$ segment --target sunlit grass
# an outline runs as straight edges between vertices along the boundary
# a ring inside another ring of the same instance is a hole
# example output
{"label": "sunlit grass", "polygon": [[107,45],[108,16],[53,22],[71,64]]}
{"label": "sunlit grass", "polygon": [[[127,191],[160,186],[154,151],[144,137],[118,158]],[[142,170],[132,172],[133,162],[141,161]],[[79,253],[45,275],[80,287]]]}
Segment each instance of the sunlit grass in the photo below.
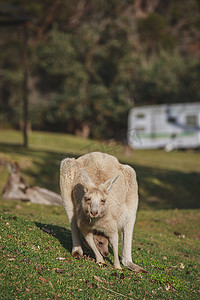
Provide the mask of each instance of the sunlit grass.
{"label": "sunlit grass", "polygon": [[[7,161],[17,161],[25,178],[30,185],[37,185],[48,188],[59,193],[59,168],[60,162],[65,156],[76,157],[89,151],[100,151],[115,155],[124,163],[128,163],[136,169],[139,184],[140,202],[134,233],[132,256],[135,262],[143,267],[148,271],[147,275],[136,274],[125,268],[121,271],[113,270],[113,256],[111,250],[107,260],[108,267],[101,268],[95,264],[92,258],[84,258],[77,260],[71,257],[71,233],[64,208],[0,200],[0,299],[7,299],[142,299],[199,299],[199,244],[200,210],[179,208],[199,208],[199,173],[200,166],[199,153],[174,151],[168,154],[161,150],[143,151],[135,151],[129,156],[123,154],[122,146],[94,141],[63,134],[34,132],[29,135],[29,148],[25,149],[21,146],[22,142],[21,134],[16,131],[0,131],[0,190],[2,190],[8,176]],[[88,250],[84,249],[86,255],[90,254]],[[48,228],[50,233],[46,232],[44,228]],[[58,257],[66,258],[58,261]]]}
{"label": "sunlit grass", "polygon": [[[35,132],[29,133],[29,148],[25,149],[21,146],[22,140],[21,133],[17,131],[6,131],[0,131],[0,158],[7,161],[18,161],[29,183],[29,184],[43,186],[59,193],[59,165],[61,160],[66,157],[77,157],[85,153],[95,151],[106,152],[119,158],[121,162],[128,164],[135,168],[139,184],[140,202],[140,207],[145,208],[151,207],[158,208],[195,208],[200,207],[199,199],[200,161],[200,153],[192,151],[175,151],[168,153],[162,150],[133,150],[132,154],[128,155],[124,154],[122,146],[114,143],[99,142],[70,135],[54,133]],[[3,188],[8,172],[5,166],[0,167],[2,171],[2,180],[0,183],[0,188]]]}
{"label": "sunlit grass", "polygon": [[[84,252],[87,256],[78,260],[71,257],[71,238],[70,229],[65,212],[63,208],[16,202],[4,202],[0,200],[0,249],[1,253],[0,264],[0,279],[1,299],[80,299],[120,299],[126,297],[130,299],[150,299],[155,297],[159,299],[198,299],[199,253],[198,229],[196,225],[199,223],[199,211],[191,210],[184,211],[180,210],[156,211],[138,211],[134,234],[132,255],[135,263],[139,264],[147,270],[149,274],[136,274],[124,267],[122,271],[113,270],[113,255],[111,249],[107,261],[107,266],[102,268],[95,264],[90,251],[84,247]],[[121,254],[121,241],[119,248]]]}

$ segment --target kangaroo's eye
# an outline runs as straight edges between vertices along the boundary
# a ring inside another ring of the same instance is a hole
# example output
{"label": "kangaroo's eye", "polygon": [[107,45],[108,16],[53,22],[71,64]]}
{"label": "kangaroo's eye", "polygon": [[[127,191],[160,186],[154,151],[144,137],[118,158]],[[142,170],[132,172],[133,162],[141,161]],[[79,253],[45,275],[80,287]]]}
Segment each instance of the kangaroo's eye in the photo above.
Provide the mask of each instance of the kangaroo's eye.
{"label": "kangaroo's eye", "polygon": [[89,197],[85,197],[85,201],[88,202],[92,199]]}
{"label": "kangaroo's eye", "polygon": [[102,245],[103,243],[104,242],[100,242],[99,240],[99,244]]}

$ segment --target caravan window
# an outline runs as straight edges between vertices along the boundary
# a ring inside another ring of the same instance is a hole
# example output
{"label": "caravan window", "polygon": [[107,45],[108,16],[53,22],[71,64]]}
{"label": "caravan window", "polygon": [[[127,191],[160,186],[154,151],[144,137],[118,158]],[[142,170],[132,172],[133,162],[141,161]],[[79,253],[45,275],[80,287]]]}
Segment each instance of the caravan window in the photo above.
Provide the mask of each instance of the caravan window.
{"label": "caravan window", "polygon": [[143,127],[138,127],[134,129],[138,132],[144,132],[145,130],[145,128]]}
{"label": "caravan window", "polygon": [[145,116],[146,115],[142,113],[138,113],[136,116],[137,119],[143,119]]}
{"label": "caravan window", "polygon": [[168,118],[168,122],[172,123],[176,123],[176,117],[172,116],[169,116]]}
{"label": "caravan window", "polygon": [[186,125],[189,127],[197,127],[198,125],[197,115],[189,115],[187,116],[186,117]]}

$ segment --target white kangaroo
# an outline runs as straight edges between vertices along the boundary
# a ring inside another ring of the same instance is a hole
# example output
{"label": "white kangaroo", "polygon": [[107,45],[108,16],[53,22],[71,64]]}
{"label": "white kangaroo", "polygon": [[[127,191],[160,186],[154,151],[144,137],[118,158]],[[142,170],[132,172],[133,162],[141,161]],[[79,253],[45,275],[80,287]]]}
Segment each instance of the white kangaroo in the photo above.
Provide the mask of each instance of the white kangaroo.
{"label": "white kangaroo", "polygon": [[72,255],[77,256],[83,254],[79,236],[79,230],[94,253],[96,257],[96,263],[105,264],[103,257],[97,248],[94,241],[93,234],[94,231],[101,232],[107,237],[113,248],[114,260],[114,267],[121,270],[118,253],[118,230],[122,229],[122,264],[137,272],[147,272],[132,262],[131,250],[132,248],[132,238],[138,203],[138,189],[135,171],[130,166],[120,164],[118,160],[113,156],[104,153],[94,152],[82,156],[77,159],[71,158],[64,159],[61,163],[60,174],[60,182],[62,201],[68,217],[71,227],[73,247],[72,251]]}

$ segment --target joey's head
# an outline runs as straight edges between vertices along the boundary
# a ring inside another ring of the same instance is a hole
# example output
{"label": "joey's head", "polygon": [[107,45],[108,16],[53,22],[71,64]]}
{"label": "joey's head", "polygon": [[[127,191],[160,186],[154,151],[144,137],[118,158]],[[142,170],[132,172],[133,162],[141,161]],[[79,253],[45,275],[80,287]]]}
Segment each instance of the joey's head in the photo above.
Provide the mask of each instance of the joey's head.
{"label": "joey's head", "polygon": [[108,246],[109,244],[108,238],[104,236],[105,235],[99,233],[95,233],[94,235],[93,233],[93,238],[96,246],[99,251],[102,255],[103,257],[108,256],[109,252]]}
{"label": "joey's head", "polygon": [[82,185],[83,183],[85,193],[84,194],[82,200],[82,207],[85,214],[91,219],[93,219],[101,217],[106,213],[108,205],[108,195],[115,181],[117,180],[118,176],[115,177],[110,179],[103,183],[98,186],[95,185],[87,173],[83,170],[82,169],[81,175]]}

